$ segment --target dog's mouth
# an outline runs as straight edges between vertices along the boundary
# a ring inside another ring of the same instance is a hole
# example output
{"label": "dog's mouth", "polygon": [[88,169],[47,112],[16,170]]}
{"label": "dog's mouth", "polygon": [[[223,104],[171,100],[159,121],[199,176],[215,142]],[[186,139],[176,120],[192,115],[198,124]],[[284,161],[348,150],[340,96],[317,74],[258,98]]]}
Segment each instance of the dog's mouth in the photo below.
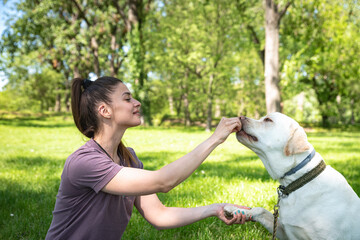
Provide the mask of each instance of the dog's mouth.
{"label": "dog's mouth", "polygon": [[258,138],[255,136],[251,135],[247,133],[242,129],[240,131],[236,133],[238,139],[242,137],[244,137],[251,141],[256,141],[254,142],[258,141]]}

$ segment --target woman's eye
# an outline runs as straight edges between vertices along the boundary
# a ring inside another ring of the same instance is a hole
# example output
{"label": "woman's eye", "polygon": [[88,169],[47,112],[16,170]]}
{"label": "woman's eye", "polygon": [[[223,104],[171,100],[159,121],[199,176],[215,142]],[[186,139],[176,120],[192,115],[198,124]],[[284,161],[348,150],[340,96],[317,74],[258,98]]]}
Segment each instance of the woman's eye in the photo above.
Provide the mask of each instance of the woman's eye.
{"label": "woman's eye", "polygon": [[131,101],[130,97],[129,99],[124,99],[129,102]]}
{"label": "woman's eye", "polygon": [[269,118],[265,118],[264,121],[267,122],[274,122]]}

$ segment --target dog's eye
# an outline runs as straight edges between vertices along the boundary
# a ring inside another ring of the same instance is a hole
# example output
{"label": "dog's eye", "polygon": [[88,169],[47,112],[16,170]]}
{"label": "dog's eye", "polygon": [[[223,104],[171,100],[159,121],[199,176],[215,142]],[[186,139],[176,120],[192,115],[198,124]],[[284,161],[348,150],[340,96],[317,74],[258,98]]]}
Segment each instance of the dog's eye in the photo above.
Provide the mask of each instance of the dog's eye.
{"label": "dog's eye", "polygon": [[267,122],[274,122],[269,118],[265,118],[264,121]]}

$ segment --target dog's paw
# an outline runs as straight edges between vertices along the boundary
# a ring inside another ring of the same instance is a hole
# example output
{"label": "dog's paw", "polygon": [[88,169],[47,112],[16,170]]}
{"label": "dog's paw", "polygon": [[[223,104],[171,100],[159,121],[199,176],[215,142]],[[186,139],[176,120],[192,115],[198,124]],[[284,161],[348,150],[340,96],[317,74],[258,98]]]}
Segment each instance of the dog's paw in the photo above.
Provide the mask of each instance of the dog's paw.
{"label": "dog's paw", "polygon": [[246,215],[246,220],[258,221],[262,216],[268,212],[268,211],[263,208],[259,207],[257,207],[250,209],[245,209],[236,207],[231,205],[228,205],[224,207],[224,213],[227,218],[232,218],[235,213],[241,213],[244,215]]}
{"label": "dog's paw", "polygon": [[239,208],[232,205],[228,205],[224,207],[224,214],[226,218],[230,219],[232,218],[234,214],[238,214],[241,213],[242,215],[246,215],[246,220],[250,220],[251,219],[251,215],[250,213],[251,209],[249,209]]}

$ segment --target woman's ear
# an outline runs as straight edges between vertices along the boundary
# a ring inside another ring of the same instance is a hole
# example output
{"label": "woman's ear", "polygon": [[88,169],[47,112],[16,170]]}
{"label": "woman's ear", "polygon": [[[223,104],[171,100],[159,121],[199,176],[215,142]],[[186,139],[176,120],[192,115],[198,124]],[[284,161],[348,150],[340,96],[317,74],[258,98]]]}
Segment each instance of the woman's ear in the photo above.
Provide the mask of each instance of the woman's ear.
{"label": "woman's ear", "polygon": [[101,104],[98,108],[98,111],[101,116],[107,119],[110,119],[111,117],[111,110],[109,106],[105,104]]}

